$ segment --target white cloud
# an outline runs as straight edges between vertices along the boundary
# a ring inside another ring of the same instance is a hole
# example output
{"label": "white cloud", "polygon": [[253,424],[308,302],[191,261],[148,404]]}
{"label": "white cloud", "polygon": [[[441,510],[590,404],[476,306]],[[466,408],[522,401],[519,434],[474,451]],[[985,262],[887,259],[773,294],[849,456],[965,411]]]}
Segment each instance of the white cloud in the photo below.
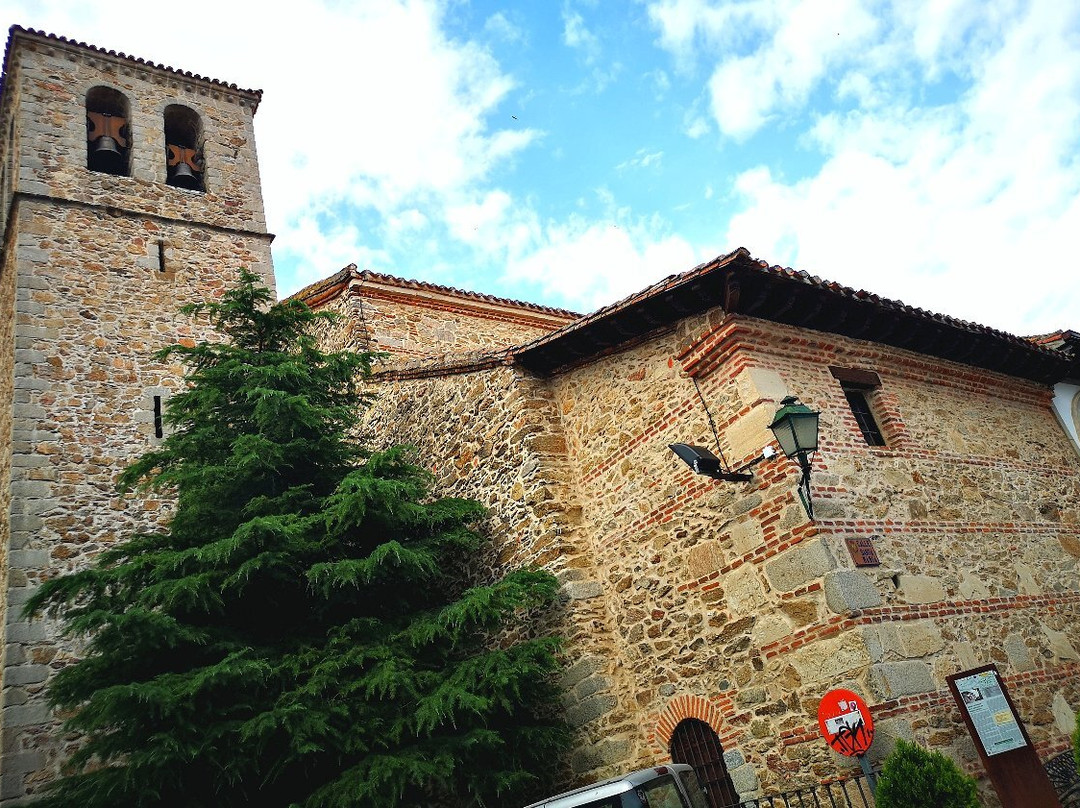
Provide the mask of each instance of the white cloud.
{"label": "white cloud", "polygon": [[519,44],[527,41],[525,31],[511,20],[504,12],[500,11],[492,15],[485,21],[484,30],[490,34],[505,42]]}
{"label": "white cloud", "polygon": [[[705,42],[727,37],[730,48],[717,58],[709,83],[713,116],[722,133],[746,139],[774,119],[802,132],[801,145],[821,155],[821,164],[796,182],[765,166],[740,173],[729,196],[736,209],[727,230],[727,244],[743,244],[762,257],[911,303],[1024,334],[1070,325],[1080,307],[1080,288],[1072,265],[1045,257],[1073,255],[1080,210],[1080,75],[1080,10],[1075,4],[951,1],[921,6],[911,4],[813,3],[837,12],[810,18],[803,2],[710,3],[703,0],[662,0],[649,6],[664,48],[690,48],[702,60]],[[815,115],[815,93],[855,105]],[[737,41],[720,29],[737,18],[756,35]]]}
{"label": "white cloud", "polygon": [[659,167],[663,157],[663,151],[653,151],[643,148],[637,151],[634,157],[617,165],[616,170],[620,172],[624,172],[630,169],[647,169],[651,167]]}
{"label": "white cloud", "polygon": [[583,53],[587,63],[592,64],[600,55],[600,44],[597,36],[587,29],[584,19],[580,13],[564,9],[563,14],[564,29],[563,34],[563,41],[568,47],[579,50]]}
{"label": "white cloud", "polygon": [[647,224],[620,224],[616,222],[595,222],[575,217],[565,222],[549,225],[544,231],[541,245],[530,252],[512,257],[508,265],[508,277],[515,281],[536,284],[555,299],[584,303],[589,310],[611,303],[648,285],[669,274],[686,270],[699,262],[696,251],[681,237],[660,235]]}
{"label": "white cloud", "polygon": [[[312,211],[325,211],[342,202],[380,213],[392,232],[401,232],[399,217],[411,209],[438,210],[487,181],[491,175],[535,141],[540,133],[530,128],[494,128],[490,116],[517,88],[489,51],[475,41],[453,39],[443,30],[448,4],[442,0],[367,0],[361,3],[306,1],[300,7],[239,0],[222,3],[194,0],[184,5],[184,20],[214,20],[187,37],[159,4],[141,2],[116,15],[108,7],[12,0],[4,14],[36,27],[246,86],[260,86],[266,91],[255,121],[260,154],[273,156],[260,164],[269,228],[278,234],[274,253],[293,255],[301,246],[315,249]],[[364,254],[371,235],[348,227],[335,230],[322,245],[334,252],[307,258],[326,274],[338,268],[333,257],[353,237],[354,261]],[[510,37],[514,29],[510,20],[489,18],[489,29]],[[285,291],[297,284],[283,277],[280,284]]]}

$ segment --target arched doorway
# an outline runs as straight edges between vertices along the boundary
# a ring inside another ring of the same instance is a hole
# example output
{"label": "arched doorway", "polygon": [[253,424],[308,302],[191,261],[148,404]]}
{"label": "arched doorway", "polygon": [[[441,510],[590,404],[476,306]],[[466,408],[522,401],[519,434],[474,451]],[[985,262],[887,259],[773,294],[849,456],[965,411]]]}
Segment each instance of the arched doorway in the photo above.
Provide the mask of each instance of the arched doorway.
{"label": "arched doorway", "polygon": [[693,765],[707,791],[710,808],[724,808],[738,804],[739,798],[724,763],[724,751],[717,735],[707,723],[698,719],[686,718],[679,723],[672,734],[670,742],[670,752],[673,762]]}

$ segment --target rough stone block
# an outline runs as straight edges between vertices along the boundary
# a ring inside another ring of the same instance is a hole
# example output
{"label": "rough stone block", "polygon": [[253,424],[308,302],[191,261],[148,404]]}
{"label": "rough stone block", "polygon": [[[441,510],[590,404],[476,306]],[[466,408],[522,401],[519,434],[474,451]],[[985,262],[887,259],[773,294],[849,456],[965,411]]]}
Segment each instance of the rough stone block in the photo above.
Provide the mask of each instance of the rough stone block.
{"label": "rough stone block", "polygon": [[[17,621],[9,623],[7,627],[7,639],[13,643],[38,642],[45,639],[47,635],[45,626],[43,621],[37,620],[33,622]],[[9,621],[13,618],[9,612]]]}
{"label": "rough stone block", "polygon": [[614,765],[620,763],[629,759],[631,755],[631,745],[628,739],[622,738],[606,738],[598,743],[595,748],[596,752],[601,760],[601,765]]}
{"label": "rough stone block", "polygon": [[872,662],[883,662],[887,652],[895,650],[898,645],[896,638],[894,626],[889,623],[864,627],[863,634]]}
{"label": "rough stone block", "polygon": [[778,372],[767,368],[751,367],[740,372],[735,379],[740,398],[746,404],[753,405],[762,400],[767,400],[777,403],[790,394],[788,387]]}
{"label": "rough stone block", "polygon": [[743,615],[754,611],[766,602],[766,595],[753,565],[743,565],[726,576],[723,581],[727,599],[728,608],[736,614]]}
{"label": "rough stone block", "polygon": [[25,787],[22,774],[7,773],[5,769],[5,773],[0,778],[0,801],[4,801],[13,800],[25,796]]}
{"label": "rough stone block", "polygon": [[939,579],[931,576],[901,574],[899,578],[899,590],[906,602],[914,604],[923,603],[933,603],[943,600],[946,595],[945,588]]}
{"label": "rough stone block", "polygon": [[26,704],[29,699],[29,694],[25,689],[17,687],[5,687],[3,690],[3,696],[2,700],[3,706],[19,705]]}
{"label": "rough stone block", "polygon": [[870,577],[860,570],[848,569],[838,569],[825,574],[824,588],[827,606],[835,613],[844,613],[880,605],[882,601],[879,591]]}
{"label": "rough stone block", "polygon": [[724,554],[719,542],[714,540],[700,542],[691,548],[687,555],[687,562],[690,578],[696,580],[718,570],[725,565]]}
{"label": "rough stone block", "polygon": [[1043,625],[1042,630],[1048,641],[1049,647],[1054,656],[1063,661],[1070,660],[1080,660],[1080,655],[1069,640],[1065,632],[1053,630],[1047,626]]}
{"label": "rough stone block", "polygon": [[41,724],[49,720],[50,712],[47,705],[39,701],[29,704],[12,706],[5,708],[3,718],[5,728],[11,728],[29,726]]}
{"label": "rough stone block", "polygon": [[3,760],[4,770],[5,774],[23,774],[35,771],[41,768],[45,765],[45,756],[39,751],[29,750],[3,756]]}
{"label": "rough stone block", "polygon": [[729,775],[736,791],[740,796],[749,795],[757,791],[760,787],[760,783],[753,765],[745,764],[729,769]]}
{"label": "rough stone block", "polygon": [[574,688],[574,692],[578,699],[582,700],[601,691],[609,689],[611,685],[611,681],[607,677],[595,675],[587,678],[578,683]]}
{"label": "rough stone block", "polygon": [[765,574],[773,588],[782,592],[792,591],[824,575],[838,566],[836,560],[824,541],[817,539],[801,543],[791,548],[765,565]]}
{"label": "rough stone block", "polygon": [[923,657],[936,653],[944,648],[945,642],[939,629],[932,621],[912,621],[898,623],[895,627],[899,650],[905,656],[910,658]]}
{"label": "rough stone block", "polygon": [[607,714],[616,707],[616,697],[612,695],[596,695],[583,700],[566,711],[566,719],[572,726],[581,727]]}
{"label": "rough stone block", "polygon": [[890,698],[932,691],[936,688],[929,665],[923,661],[913,660],[909,661],[881,663],[870,666],[870,685],[876,695],[882,698]]}
{"label": "rough stone block", "polygon": [[593,655],[585,655],[565,670],[561,678],[561,682],[564,689],[570,689],[587,677],[594,674],[603,668],[604,661],[601,657]]}
{"label": "rough stone block", "polygon": [[875,730],[873,742],[867,754],[868,759],[873,763],[882,762],[892,751],[897,741],[901,739],[910,742],[914,742],[914,734],[910,722],[904,719],[896,718],[880,721],[875,721]]}
{"label": "rough stone block", "polygon": [[861,633],[851,632],[834,639],[817,642],[799,649],[792,654],[791,661],[805,686],[820,684],[826,684],[830,686],[852,672],[865,668],[870,662],[870,655],[865,641]]}
{"label": "rough stone block", "polygon": [[574,600],[588,599],[598,597],[603,594],[603,587],[599,582],[593,581],[573,581],[563,585],[562,590],[569,599]]}
{"label": "rough stone block", "polygon": [[18,531],[37,531],[43,526],[43,520],[38,514],[19,514],[11,517],[10,524],[10,528],[13,532]]}
{"label": "rough stone block", "polygon": [[1063,735],[1070,736],[1075,732],[1077,724],[1076,719],[1076,712],[1070,705],[1060,691],[1054,695],[1052,703],[1052,709],[1055,725]]}
{"label": "rough stone block", "polygon": [[791,624],[783,617],[776,614],[763,614],[755,624],[752,634],[754,644],[758,646],[765,645],[778,640],[791,633]]}
{"label": "rough stone block", "polygon": [[10,666],[4,669],[3,679],[5,687],[12,685],[36,684],[45,681],[49,674],[50,668],[46,665],[22,665],[20,666]]}
{"label": "rough stone block", "polygon": [[731,540],[737,554],[741,556],[751,552],[761,546],[764,540],[762,529],[758,522],[752,520],[734,524],[729,531]]}
{"label": "rough stone block", "polygon": [[966,670],[971,668],[978,667],[982,664],[976,654],[972,645],[969,641],[962,641],[954,643],[954,648],[961,670]]}
{"label": "rough stone block", "polygon": [[1016,633],[1010,633],[1003,642],[1003,648],[1013,668],[1019,672],[1035,669],[1035,664],[1030,651],[1023,636]]}
{"label": "rough stone block", "polygon": [[745,764],[746,762],[745,758],[739,749],[732,749],[724,752],[723,756],[725,767],[730,771]]}
{"label": "rough stone block", "polygon": [[25,568],[43,568],[47,566],[49,562],[49,554],[47,550],[35,549],[22,549],[13,551],[9,555],[9,563],[11,567]]}
{"label": "rough stone block", "polygon": [[1035,595],[1042,594],[1044,590],[1036,579],[1036,571],[1029,565],[1018,563],[1014,566],[1017,574],[1017,586],[1019,593],[1027,595]]}
{"label": "rough stone block", "polygon": [[770,401],[755,406],[748,414],[738,419],[727,429],[725,433],[731,449],[731,457],[737,458],[758,456],[764,446],[773,442],[774,437],[767,427],[775,414],[776,406]]}
{"label": "rough stone block", "polygon": [[595,747],[590,746],[588,747],[581,747],[574,751],[571,756],[570,763],[571,768],[574,774],[581,775],[589,772],[603,765],[602,757],[599,750]]}
{"label": "rough stone block", "polygon": [[959,592],[964,599],[984,599],[990,597],[991,593],[983,578],[977,574],[969,570],[962,570],[959,586]]}

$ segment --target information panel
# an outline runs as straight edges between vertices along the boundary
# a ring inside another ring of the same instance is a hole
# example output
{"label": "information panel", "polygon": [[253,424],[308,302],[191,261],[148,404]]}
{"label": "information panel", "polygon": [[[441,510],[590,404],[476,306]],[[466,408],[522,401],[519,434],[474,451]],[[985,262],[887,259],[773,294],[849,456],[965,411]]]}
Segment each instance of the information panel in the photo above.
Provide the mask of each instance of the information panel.
{"label": "information panel", "polygon": [[987,755],[992,756],[1022,747],[1027,744],[1019,722],[1004,694],[996,670],[987,670],[955,679],[955,686],[958,690],[973,727]]}

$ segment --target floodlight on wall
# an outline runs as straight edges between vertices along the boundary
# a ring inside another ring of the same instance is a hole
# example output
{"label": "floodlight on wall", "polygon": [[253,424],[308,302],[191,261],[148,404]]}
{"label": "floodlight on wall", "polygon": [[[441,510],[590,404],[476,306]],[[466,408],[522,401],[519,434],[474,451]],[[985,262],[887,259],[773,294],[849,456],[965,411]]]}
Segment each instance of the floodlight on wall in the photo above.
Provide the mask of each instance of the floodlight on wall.
{"label": "floodlight on wall", "polygon": [[707,448],[695,445],[679,443],[669,445],[670,449],[696,473],[718,480],[729,482],[746,482],[752,480],[753,474],[748,471],[751,467],[762,461],[775,456],[776,452],[771,446],[764,447],[760,455],[737,469],[733,470],[726,469],[722,461]]}
{"label": "floodlight on wall", "polygon": [[696,473],[718,480],[729,482],[747,482],[753,479],[753,474],[748,470],[753,466],[776,455],[776,451],[770,446],[764,447],[761,454],[737,469],[731,469],[724,458],[716,426],[696,378],[692,378],[693,384],[703,407],[721,457],[717,457],[710,449],[701,446],[681,443],[669,444],[669,448]]}
{"label": "floodlight on wall", "polygon": [[799,497],[810,519],[814,518],[810,492],[811,456],[818,451],[819,412],[811,410],[794,396],[788,396],[781,401],[781,405],[769,426],[785,455],[789,458],[797,460],[802,472],[798,490]]}

